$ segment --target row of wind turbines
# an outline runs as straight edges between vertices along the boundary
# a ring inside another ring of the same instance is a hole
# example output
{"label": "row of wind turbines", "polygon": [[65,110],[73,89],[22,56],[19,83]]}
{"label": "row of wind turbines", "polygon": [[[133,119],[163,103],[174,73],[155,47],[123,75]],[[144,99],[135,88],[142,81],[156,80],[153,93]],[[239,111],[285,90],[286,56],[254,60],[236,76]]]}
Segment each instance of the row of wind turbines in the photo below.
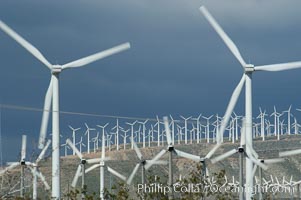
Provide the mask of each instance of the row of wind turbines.
{"label": "row of wind turbines", "polygon": [[[123,121],[117,118],[115,122],[108,122],[103,125],[97,125],[92,127],[84,122],[84,127],[74,128],[69,124],[70,133],[63,134],[68,138],[71,138],[74,144],[79,148],[80,152],[93,153],[97,152],[101,145],[101,139],[100,134],[105,134],[106,140],[106,144],[110,151],[113,146],[117,151],[121,149],[134,149],[133,140],[137,143],[141,143],[143,148],[154,146],[162,146],[166,140],[166,133],[162,122],[157,115],[156,119],[147,119],[143,121],[138,119],[131,122]],[[212,143],[216,143],[216,136],[220,127],[222,119],[218,114],[207,117],[200,114],[196,117],[191,116],[187,117],[180,116],[180,119],[174,119],[170,114],[170,121],[169,126],[171,130],[171,136],[173,144]],[[280,140],[280,136],[291,135],[298,135],[300,126],[296,117],[292,113],[292,106],[289,106],[288,110],[278,111],[274,105],[274,111],[270,114],[260,108],[258,116],[253,120],[253,139],[259,138],[263,141],[267,138]],[[242,127],[242,121],[243,117],[233,112],[229,123],[225,131],[223,140],[231,141],[232,143],[239,142],[240,134]],[[64,149],[64,155],[67,156],[71,149],[74,156],[75,152],[65,143],[61,144]],[[300,109],[295,110],[300,111]]]}
{"label": "row of wind turbines", "polygon": [[[296,69],[301,67],[301,62],[294,62],[268,65],[256,66],[246,63],[235,44],[225,32],[205,7],[203,5],[200,10],[210,24],[218,34],[226,45],[230,50],[241,65],[243,69],[243,73],[242,78],[233,92],[231,98],[216,135],[216,145],[205,158],[187,156],[189,155],[182,152],[182,156],[193,158],[199,161],[209,159],[222,144],[224,139],[224,134],[227,127],[236,104],[244,85],[245,85],[245,142],[247,144],[244,149],[246,153],[246,164],[245,175],[246,173],[245,187],[253,187],[253,167],[257,165],[264,168],[255,157],[252,144],[253,138],[253,125],[252,102],[252,77],[253,73],[261,71],[270,71],[268,72]],[[52,111],[52,196],[53,199],[61,199],[60,184],[60,134],[59,101],[59,78],[62,70],[80,67],[103,58],[120,52],[130,48],[129,42],[104,51],[83,58],[63,65],[53,65],[43,56],[41,52],[4,23],[5,22],[0,21],[0,28],[35,57],[45,65],[47,66],[51,73],[51,77],[49,86],[45,96],[44,107],[39,142],[40,149],[45,148],[46,139],[46,135],[49,115]],[[169,127],[166,127],[166,136],[168,145],[166,149],[162,150],[153,160],[154,161],[158,160],[161,156],[167,152],[169,152],[169,177],[172,177],[172,168],[171,164],[172,158],[172,152],[180,153],[174,148],[170,134],[168,132]],[[244,195],[247,200],[251,199],[253,194],[247,191]],[[172,185],[172,178],[170,178],[169,184]],[[170,194],[170,199],[173,199],[173,194]],[[116,137],[117,141],[120,139]],[[103,159],[100,164],[104,161]]]}

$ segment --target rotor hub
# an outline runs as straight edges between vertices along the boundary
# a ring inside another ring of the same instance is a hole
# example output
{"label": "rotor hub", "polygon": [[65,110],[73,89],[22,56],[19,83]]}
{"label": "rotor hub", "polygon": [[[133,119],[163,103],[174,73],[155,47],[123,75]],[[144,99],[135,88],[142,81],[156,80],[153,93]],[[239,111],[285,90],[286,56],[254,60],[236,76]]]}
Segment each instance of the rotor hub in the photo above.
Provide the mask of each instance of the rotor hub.
{"label": "rotor hub", "polygon": [[239,153],[243,153],[244,152],[244,148],[243,147],[239,147],[238,150]]}
{"label": "rotor hub", "polygon": [[173,151],[174,149],[174,147],[172,146],[168,146],[168,151]]}
{"label": "rotor hub", "polygon": [[82,159],[81,162],[81,164],[86,164],[87,161],[84,159]]}
{"label": "rotor hub", "polygon": [[52,74],[56,73],[60,73],[62,70],[62,69],[61,65],[53,65],[52,68],[51,72]]}
{"label": "rotor hub", "polygon": [[26,164],[25,161],[22,160],[20,163],[21,165],[25,165]]}
{"label": "rotor hub", "polygon": [[244,66],[245,73],[255,72],[253,71],[255,71],[254,66],[253,64],[246,64],[245,68]]}

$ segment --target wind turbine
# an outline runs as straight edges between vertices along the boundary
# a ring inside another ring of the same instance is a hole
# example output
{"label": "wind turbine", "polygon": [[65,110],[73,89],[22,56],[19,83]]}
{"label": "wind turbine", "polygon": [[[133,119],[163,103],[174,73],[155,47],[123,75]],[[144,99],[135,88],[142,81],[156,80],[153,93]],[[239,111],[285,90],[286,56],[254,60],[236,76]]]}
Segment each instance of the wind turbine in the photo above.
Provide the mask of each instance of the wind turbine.
{"label": "wind turbine", "polygon": [[169,115],[171,120],[171,135],[173,146],[174,144],[174,138],[175,138],[174,134],[175,130],[175,121],[171,115]]}
{"label": "wind turbine", "polygon": [[30,163],[25,161],[26,157],[26,149],[27,137],[26,135],[22,135],[22,139],[21,154],[21,158],[19,162],[9,162],[8,164],[9,166],[4,169],[1,172],[0,170],[0,175],[4,174],[6,172],[15,168],[19,166],[21,166],[20,185],[20,197],[23,198],[24,196],[24,173],[25,165],[29,165]]}
{"label": "wind turbine", "polygon": [[261,136],[263,141],[265,140],[265,132],[264,134],[265,130],[265,119],[264,119],[266,115],[267,117],[266,111],[262,112],[261,108],[259,108],[260,112],[260,113],[257,117],[258,119],[259,117],[261,121],[260,125],[261,123],[261,129],[260,127],[261,132]]}
{"label": "wind turbine", "polygon": [[33,177],[33,200],[36,200],[37,198],[37,177],[39,177],[43,183],[46,189],[46,190],[50,190],[50,187],[42,173],[38,170],[38,166],[39,162],[43,159],[48,148],[51,142],[51,140],[48,140],[45,146],[40,153],[38,157],[34,163],[30,163],[30,169],[32,173]]}
{"label": "wind turbine", "polygon": [[146,125],[145,127],[146,123],[150,120],[146,119],[145,121],[141,122],[138,121],[138,123],[142,125],[142,134],[143,144],[143,148],[145,148],[145,137]]}
{"label": "wind turbine", "polygon": [[[165,128],[167,141],[167,145],[168,145],[166,149],[162,149],[150,162],[146,163],[145,168],[147,170],[154,164],[166,153],[170,154],[169,155],[169,168],[168,183],[169,187],[173,188],[173,174],[172,159],[173,153],[174,153],[179,156],[187,158],[191,158],[188,154],[179,150],[175,149],[175,148],[172,143],[171,136],[168,119],[167,117],[163,117],[163,120]],[[169,199],[173,199],[173,191],[171,190],[169,194]],[[196,156],[194,156],[198,158],[200,157]]]}
{"label": "wind turbine", "polygon": [[[72,135],[73,143],[74,145],[76,143],[76,139],[75,134],[76,136],[76,131],[80,130],[82,128],[73,128],[70,124],[69,127],[72,131]],[[73,155],[75,155],[75,151],[73,151]]]}
{"label": "wind turbine", "polygon": [[93,151],[95,154],[97,149],[98,151],[98,145],[99,137],[99,133],[98,131],[96,137],[92,138],[93,146],[93,150],[95,151]]}
{"label": "wind turbine", "polygon": [[134,149],[139,160],[139,161],[136,165],[134,169],[129,177],[127,181],[127,184],[130,185],[139,168],[140,167],[141,167],[142,173],[141,179],[142,177],[141,184],[144,185],[145,183],[145,165],[149,163],[154,164],[167,164],[167,162],[165,161],[159,160],[155,161],[149,160],[145,160],[140,150],[135,142],[136,141],[132,141],[134,145]]}
{"label": "wind turbine", "polygon": [[290,121],[292,114],[291,113],[291,109],[292,105],[290,105],[288,109],[289,110],[283,111],[283,113],[287,113],[288,118],[287,119],[288,124],[287,125],[287,132],[289,136],[291,133],[291,121]]}
{"label": "wind turbine", "polygon": [[70,149],[70,148],[67,143],[65,143],[60,146],[63,147],[64,147],[64,152],[65,154],[64,155],[65,157],[68,156],[68,149]]}
{"label": "wind turbine", "polygon": [[187,144],[187,136],[188,132],[186,131],[188,131],[188,127],[186,126],[188,126],[187,121],[193,117],[191,116],[187,118],[186,118],[182,116],[180,116],[184,121],[185,126],[184,124],[185,127],[184,132],[185,130],[185,135],[184,136],[185,140],[185,144]]}
{"label": "wind turbine", "polygon": [[60,199],[61,196],[60,191],[60,143],[59,132],[60,134],[59,121],[59,76],[62,71],[73,68],[81,67],[101,59],[112,55],[128,49],[130,48],[130,44],[126,43],[98,53],[64,64],[65,65],[53,65],[44,57],[40,51],[24,39],[13,30],[0,20],[0,28],[7,34],[28,51],[41,62],[48,67],[51,73],[51,78],[49,86],[45,96],[44,108],[40,133],[39,144],[39,148],[41,149],[44,147],[49,116],[51,104],[52,100],[52,133],[53,131],[52,140],[52,198],[56,199]]}
{"label": "wind turbine", "polygon": [[[242,130],[241,131],[240,146],[225,153],[216,157],[211,159],[211,162],[214,164],[227,158],[237,153],[239,154],[239,199],[242,200],[244,199],[243,192],[243,183],[244,179],[243,174],[243,157],[248,157],[254,164],[259,166],[265,170],[267,170],[267,166],[264,165],[261,161],[256,158],[257,154],[253,149],[253,148],[249,146],[248,142],[246,142],[245,137],[245,120],[243,120]],[[251,149],[252,154],[246,151],[245,150],[245,144],[247,148]]]}
{"label": "wind turbine", "polygon": [[131,129],[126,130],[122,129],[121,130],[124,134],[123,136],[121,133],[121,137],[123,137],[123,139],[124,151],[126,148],[126,142],[128,136],[129,138],[129,135],[127,135],[127,132],[131,131],[129,130]]}
{"label": "wind turbine", "polygon": [[[102,145],[101,158],[99,159],[99,163],[92,166],[86,170],[85,171],[86,174],[87,173],[92,170],[98,167],[100,167],[100,199],[103,200],[104,200],[104,173],[105,161],[110,159],[109,157],[105,157],[105,141],[106,141],[105,137],[105,133],[103,131],[102,138]],[[108,171],[111,173],[117,176],[116,174],[118,174],[119,173],[110,168],[108,168]],[[80,171],[79,170],[76,174],[75,179],[77,179],[84,174],[84,173],[80,173]],[[121,178],[122,180],[126,180],[126,179],[123,175],[117,177]],[[114,173],[115,172],[117,173]]]}
{"label": "wind turbine", "polygon": [[[238,49],[234,43],[223,30],[206,8],[203,5],[200,10],[211,25],[219,35],[236,58],[242,66],[244,70],[244,73],[239,83],[235,89],[232,95],[225,114],[221,127],[221,131],[218,131],[222,138],[224,131],[224,129],[228,122],[231,114],[235,106],[239,96],[242,90],[243,85],[245,84],[245,91],[246,95],[245,102],[246,131],[246,142],[247,140],[252,148],[252,76],[253,72],[260,71],[279,71],[300,68],[301,66],[301,62],[296,62],[276,64],[269,65],[255,66],[251,64],[247,64],[242,57]],[[252,171],[253,165],[251,160],[247,159],[246,162],[246,183],[247,187],[253,187],[253,182]],[[251,193],[247,192],[246,200],[251,199]],[[249,151],[247,147],[246,151]]]}
{"label": "wind turbine", "polygon": [[202,116],[202,118],[206,119],[207,122],[206,127],[206,133],[207,143],[211,142],[209,141],[210,139],[210,134],[209,136],[210,131],[209,127],[210,129],[209,125],[210,127],[210,123],[209,120],[214,116],[212,115],[208,117]]}
{"label": "wind turbine", "polygon": [[79,145],[79,152],[82,153],[82,146],[86,147],[87,146],[83,143],[82,136],[81,137],[80,141],[75,144],[76,145],[74,146]]}
{"label": "wind turbine", "polygon": [[125,123],[131,127],[131,149],[135,148],[134,147],[133,145],[135,145],[133,143],[134,139],[133,141],[134,137],[134,126],[137,122],[137,120],[132,123],[127,122]]}
{"label": "wind turbine", "polygon": [[79,164],[74,178],[72,182],[71,186],[75,188],[77,183],[78,178],[80,171],[83,175],[82,176],[82,183],[81,187],[82,191],[82,196],[84,199],[85,195],[85,178],[84,174],[86,166],[85,168],[86,163],[87,164],[93,164],[101,162],[99,158],[93,159],[85,159],[81,153],[71,141],[72,140],[68,139],[67,138],[66,143],[69,145],[79,158],[80,160],[80,164]]}
{"label": "wind turbine", "polygon": [[106,125],[95,125],[98,127],[102,129],[102,135],[105,135],[105,128],[110,124],[108,123],[104,124]]}
{"label": "wind turbine", "polygon": [[192,118],[192,120],[196,120],[196,127],[197,133],[196,131],[197,137],[197,144],[200,143],[200,119],[202,115],[201,113],[197,118]]}
{"label": "wind turbine", "polygon": [[86,129],[86,131],[84,135],[87,135],[87,153],[90,154],[90,131],[97,130],[95,128],[91,128],[86,124],[88,123],[85,123]]}
{"label": "wind turbine", "polygon": [[269,116],[274,116],[274,133],[275,137],[277,135],[278,138],[279,136],[279,117],[278,119],[280,112],[279,114],[276,110],[276,108],[274,105],[274,112]]}

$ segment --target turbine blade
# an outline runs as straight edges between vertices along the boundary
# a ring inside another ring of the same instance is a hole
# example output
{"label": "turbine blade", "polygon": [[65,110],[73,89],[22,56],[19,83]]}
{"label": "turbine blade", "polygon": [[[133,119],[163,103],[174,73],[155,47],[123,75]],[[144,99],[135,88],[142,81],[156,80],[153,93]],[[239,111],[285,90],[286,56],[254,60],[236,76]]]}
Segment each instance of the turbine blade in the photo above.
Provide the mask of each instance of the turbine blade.
{"label": "turbine blade", "polygon": [[100,166],[100,164],[95,164],[85,170],[85,174],[89,173],[91,171]]}
{"label": "turbine blade", "polygon": [[221,145],[222,144],[216,144],[212,150],[208,152],[208,153],[205,157],[205,159],[210,159],[212,156]]}
{"label": "turbine blade", "polygon": [[42,160],[43,159],[46,152],[51,142],[51,140],[48,140],[45,147],[43,149],[38,157],[36,161],[36,164],[38,164],[40,160]]}
{"label": "turbine blade", "polygon": [[[234,90],[231,97],[225,113],[220,126],[218,134],[219,134],[219,140],[221,139],[220,137],[223,137],[224,132],[227,126],[230,119],[232,113],[234,109],[240,94],[242,90],[243,86],[245,82],[245,75],[244,73],[239,83],[235,89]],[[218,141],[216,142],[220,142],[221,141]]]}
{"label": "turbine blade", "polygon": [[154,161],[156,161],[160,159],[166,152],[167,150],[164,149],[162,150],[151,160],[145,165],[145,169],[148,170],[154,163]]}
{"label": "turbine blade", "polygon": [[140,150],[135,142],[133,138],[132,139],[133,144],[134,148],[134,149],[138,158],[141,160],[142,159],[142,155]]}
{"label": "turbine blade", "polygon": [[166,136],[168,145],[172,145],[172,141],[170,131],[168,119],[168,117],[164,116],[166,117],[163,117],[164,124],[166,132]]}
{"label": "turbine blade", "polygon": [[206,8],[207,7],[203,6],[199,8],[201,9],[200,10],[203,14],[207,20],[215,30],[225,43],[230,50],[240,63],[244,68],[246,65],[246,64],[239,51],[237,47],[234,43],[224,31],[221,27],[209,12]]}
{"label": "turbine blade", "polygon": [[80,67],[96,61],[103,58],[107,57],[120,52],[126,50],[130,48],[130,43],[126,43],[119,45],[109,49],[103,51],[86,57],[80,59],[63,65],[62,68],[63,69],[78,67]]}
{"label": "turbine blade", "polygon": [[276,158],[274,159],[268,159],[264,160],[264,163],[267,164],[271,164],[283,162],[286,160],[282,158]]}
{"label": "turbine blade", "polygon": [[247,150],[246,153],[248,157],[252,162],[260,167],[265,170],[269,169],[268,168],[268,167],[261,162],[255,158],[249,153],[248,152]]}
{"label": "turbine blade", "polygon": [[178,156],[186,158],[194,161],[199,162],[203,159],[200,158],[200,156],[198,156],[188,153],[181,151],[175,149],[175,151]]}
{"label": "turbine blade", "polygon": [[80,175],[81,171],[81,167],[79,164],[75,175],[72,182],[71,186],[74,188],[76,187],[78,179]]}
{"label": "turbine blade", "polygon": [[168,163],[168,161],[162,160],[153,161],[149,160],[145,160],[148,162],[152,162],[153,164],[160,165],[167,165]]}
{"label": "turbine blade", "polygon": [[107,167],[109,172],[119,178],[124,181],[126,181],[126,177],[122,175],[113,169],[109,167]]}
{"label": "turbine blade", "polygon": [[237,149],[233,149],[223,154],[212,159],[211,160],[211,161],[213,164],[220,161],[225,159],[226,158],[231,156],[236,153],[237,153]]}
{"label": "turbine blade", "polygon": [[258,155],[251,145],[249,143],[246,139],[245,142],[246,140],[246,145],[247,147],[250,151],[253,156],[254,156],[257,160],[259,156]]}
{"label": "turbine blade", "polygon": [[16,41],[28,51],[39,60],[43,63],[50,69],[52,68],[52,66],[48,61],[37,48],[32,45],[23,38],[13,30],[9,27],[3,22],[0,19],[0,28],[7,34]]}
{"label": "turbine blade", "polygon": [[257,165],[254,165],[252,172],[252,177],[255,177],[255,174],[257,169]]}
{"label": "turbine blade", "polygon": [[66,140],[66,142],[72,149],[80,159],[83,159],[83,157],[81,153],[75,146],[71,141],[69,138]]}
{"label": "turbine blade", "polygon": [[39,143],[39,149],[43,149],[44,147],[47,131],[49,119],[49,116],[51,111],[52,95],[52,85],[53,79],[51,78],[49,86],[45,96],[44,103],[42,119],[40,130]]}
{"label": "turbine blade", "polygon": [[283,152],[279,152],[279,157],[293,156],[294,155],[301,154],[301,149],[298,149],[296,150],[287,151]]}
{"label": "turbine blade", "polygon": [[43,183],[46,189],[46,190],[50,190],[50,187],[45,178],[43,174],[39,171],[37,171],[36,175],[38,176]]}
{"label": "turbine blade", "polygon": [[87,164],[93,164],[100,163],[102,160],[102,158],[92,158],[94,159],[90,159],[86,160]]}
{"label": "turbine blade", "polygon": [[10,165],[4,169],[0,171],[0,176],[8,171],[13,169],[20,165],[20,162],[12,162],[14,163],[10,163]]}
{"label": "turbine blade", "polygon": [[297,62],[293,62],[285,63],[275,64],[259,66],[254,67],[254,70],[259,71],[279,71],[295,69],[301,68],[301,62],[299,61]]}
{"label": "turbine blade", "polygon": [[21,157],[21,161],[24,161],[26,157],[26,150],[27,136],[26,135],[22,135],[22,142]]}
{"label": "turbine blade", "polygon": [[140,163],[136,164],[136,165],[133,171],[129,177],[127,181],[128,186],[129,185],[133,182],[132,181],[138,170],[140,165]]}

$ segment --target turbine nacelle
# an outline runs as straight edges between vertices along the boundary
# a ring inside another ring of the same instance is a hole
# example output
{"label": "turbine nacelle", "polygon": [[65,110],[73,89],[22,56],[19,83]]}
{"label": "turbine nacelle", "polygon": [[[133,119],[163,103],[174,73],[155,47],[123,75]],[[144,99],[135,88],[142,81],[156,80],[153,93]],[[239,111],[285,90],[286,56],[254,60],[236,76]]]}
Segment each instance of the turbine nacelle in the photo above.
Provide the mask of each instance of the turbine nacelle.
{"label": "turbine nacelle", "polygon": [[81,162],[81,164],[86,164],[87,163],[86,159],[82,159]]}
{"label": "turbine nacelle", "polygon": [[53,74],[57,74],[61,72],[62,70],[62,66],[60,65],[52,65],[51,72]]}
{"label": "turbine nacelle", "polygon": [[244,67],[245,73],[252,72],[254,72],[255,71],[254,66],[253,64],[246,64]]}

